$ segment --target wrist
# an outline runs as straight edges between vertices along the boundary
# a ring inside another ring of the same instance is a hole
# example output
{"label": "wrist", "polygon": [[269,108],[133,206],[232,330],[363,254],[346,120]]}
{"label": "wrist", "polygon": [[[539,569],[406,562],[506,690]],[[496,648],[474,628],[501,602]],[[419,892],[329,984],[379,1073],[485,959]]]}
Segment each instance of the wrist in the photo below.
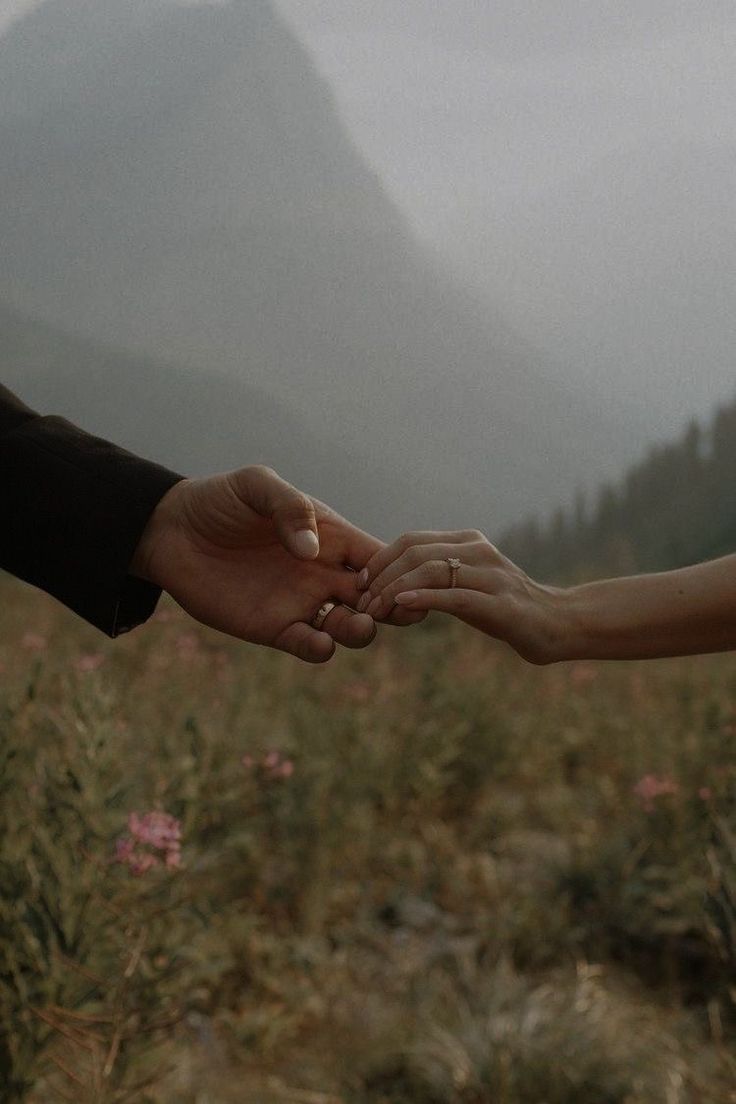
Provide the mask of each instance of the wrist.
{"label": "wrist", "polygon": [[586,651],[584,605],[577,587],[565,588],[536,584],[537,591],[535,604],[541,615],[535,618],[537,626],[531,648],[525,658],[538,665],[547,665],[583,657]]}
{"label": "wrist", "polygon": [[557,636],[555,650],[555,661],[566,661],[590,658],[592,642],[590,632],[589,604],[586,599],[585,586],[574,586],[566,588],[560,588],[555,591],[555,603]]}
{"label": "wrist", "polygon": [[559,609],[560,625],[560,660],[567,660],[623,658],[627,656],[627,644],[631,627],[626,608],[621,610],[614,581],[600,580],[574,586],[560,591]]}
{"label": "wrist", "polygon": [[128,570],[129,574],[165,589],[162,567],[165,557],[161,556],[162,549],[177,526],[180,515],[179,505],[180,497],[187,479],[182,479],[171,487],[161,498],[151,514],[134,551]]}

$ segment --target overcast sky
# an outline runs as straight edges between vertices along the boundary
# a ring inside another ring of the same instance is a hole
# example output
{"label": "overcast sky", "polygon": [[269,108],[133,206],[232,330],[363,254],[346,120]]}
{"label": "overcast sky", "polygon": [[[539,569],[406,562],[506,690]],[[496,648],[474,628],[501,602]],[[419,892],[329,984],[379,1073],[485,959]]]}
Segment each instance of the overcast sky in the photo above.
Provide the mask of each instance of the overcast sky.
{"label": "overcast sky", "polygon": [[[728,394],[735,378],[729,353],[736,341],[730,318],[736,295],[736,208],[731,167],[736,171],[736,4],[731,0],[320,0],[274,0],[278,9],[300,36],[334,90],[340,111],[354,138],[418,231],[482,292],[494,300],[524,334],[568,364],[572,375],[607,388],[620,369],[632,405],[660,404],[662,433],[669,432],[691,412],[702,414]],[[0,26],[33,0],[0,0]],[[724,291],[724,302],[714,315],[713,285]],[[632,332],[625,322],[635,312]],[[733,251],[722,248],[733,237]]]}

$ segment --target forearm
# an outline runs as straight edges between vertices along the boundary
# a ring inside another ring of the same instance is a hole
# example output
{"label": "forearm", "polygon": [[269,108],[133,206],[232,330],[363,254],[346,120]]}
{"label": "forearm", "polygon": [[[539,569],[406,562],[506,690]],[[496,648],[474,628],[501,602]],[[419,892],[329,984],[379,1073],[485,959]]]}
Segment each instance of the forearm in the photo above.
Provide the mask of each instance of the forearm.
{"label": "forearm", "polygon": [[0,388],[0,543],[0,567],[47,592],[112,637],[150,617],[160,590],[129,575],[129,567],[149,518],[163,495],[181,476],[142,459],[59,418],[44,417],[29,409],[4,388]]}
{"label": "forearm", "polygon": [[585,584],[560,592],[560,615],[564,630],[560,633],[558,659],[634,659],[710,653],[736,649],[736,554],[719,559],[670,572],[613,579]]}

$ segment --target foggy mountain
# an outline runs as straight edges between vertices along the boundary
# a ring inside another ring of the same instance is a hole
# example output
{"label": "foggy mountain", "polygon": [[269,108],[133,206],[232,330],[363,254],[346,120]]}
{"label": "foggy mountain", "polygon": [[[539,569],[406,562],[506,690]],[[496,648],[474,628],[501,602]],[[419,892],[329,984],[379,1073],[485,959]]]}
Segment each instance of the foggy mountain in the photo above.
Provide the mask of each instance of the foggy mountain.
{"label": "foggy mountain", "polygon": [[[514,254],[515,274],[507,284],[509,309],[516,289],[533,288],[534,305],[525,316],[528,331],[555,356],[567,355],[569,377],[629,404],[632,418],[644,411],[649,433],[671,435],[692,415],[708,415],[716,401],[729,395],[736,377],[736,199],[736,146],[692,141],[662,147],[636,145],[596,162],[562,191],[546,193],[490,233],[488,247]],[[519,318],[524,309],[519,295]]]}
{"label": "foggy mountain", "polygon": [[[397,517],[410,497],[416,495],[426,510],[432,502],[382,465],[358,467],[339,447],[314,435],[277,400],[243,381],[217,372],[192,372],[69,335],[0,306],[0,379],[41,414],[55,413],[75,421],[83,407],[83,428],[186,475],[206,474],[252,463],[266,463],[276,468],[281,475],[352,518],[358,503],[363,524],[376,532],[386,525],[386,515]],[[341,483],[340,473],[348,473]]]}
{"label": "foggy mountain", "polygon": [[[0,233],[0,301],[76,336],[180,367],[189,379],[213,369],[262,396],[259,430],[273,435],[270,453],[252,456],[252,411],[244,404],[234,430],[227,404],[241,401],[220,382],[206,407],[195,406],[170,437],[170,448],[198,471],[211,463],[203,442],[217,432],[232,464],[275,459],[278,443],[296,427],[342,459],[321,469],[319,495],[339,501],[372,469],[371,501],[356,502],[352,513],[366,524],[382,513],[384,532],[415,525],[499,525],[571,494],[574,486],[618,471],[631,444],[627,429],[562,387],[557,366],[538,357],[507,325],[446,275],[420,247],[351,142],[308,57],[265,0],[185,7],[167,0],[48,0],[0,38]],[[120,398],[127,439],[162,377],[141,370]],[[75,386],[72,416],[84,424],[90,413],[85,387]],[[313,488],[317,474],[307,448],[296,481]],[[160,456],[155,422],[139,447]]]}

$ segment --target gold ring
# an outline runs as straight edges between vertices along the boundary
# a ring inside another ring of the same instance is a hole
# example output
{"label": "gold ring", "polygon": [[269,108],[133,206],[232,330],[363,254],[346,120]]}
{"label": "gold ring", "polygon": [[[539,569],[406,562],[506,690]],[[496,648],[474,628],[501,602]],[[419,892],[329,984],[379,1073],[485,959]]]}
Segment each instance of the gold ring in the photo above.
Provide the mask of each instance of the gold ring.
{"label": "gold ring", "polygon": [[320,630],[329,613],[336,607],[337,603],[330,601],[326,601],[320,608],[311,623],[313,628]]}
{"label": "gold ring", "polygon": [[455,588],[457,585],[457,578],[459,569],[461,565],[460,559],[453,557],[448,557],[447,562],[450,569],[450,588]]}

